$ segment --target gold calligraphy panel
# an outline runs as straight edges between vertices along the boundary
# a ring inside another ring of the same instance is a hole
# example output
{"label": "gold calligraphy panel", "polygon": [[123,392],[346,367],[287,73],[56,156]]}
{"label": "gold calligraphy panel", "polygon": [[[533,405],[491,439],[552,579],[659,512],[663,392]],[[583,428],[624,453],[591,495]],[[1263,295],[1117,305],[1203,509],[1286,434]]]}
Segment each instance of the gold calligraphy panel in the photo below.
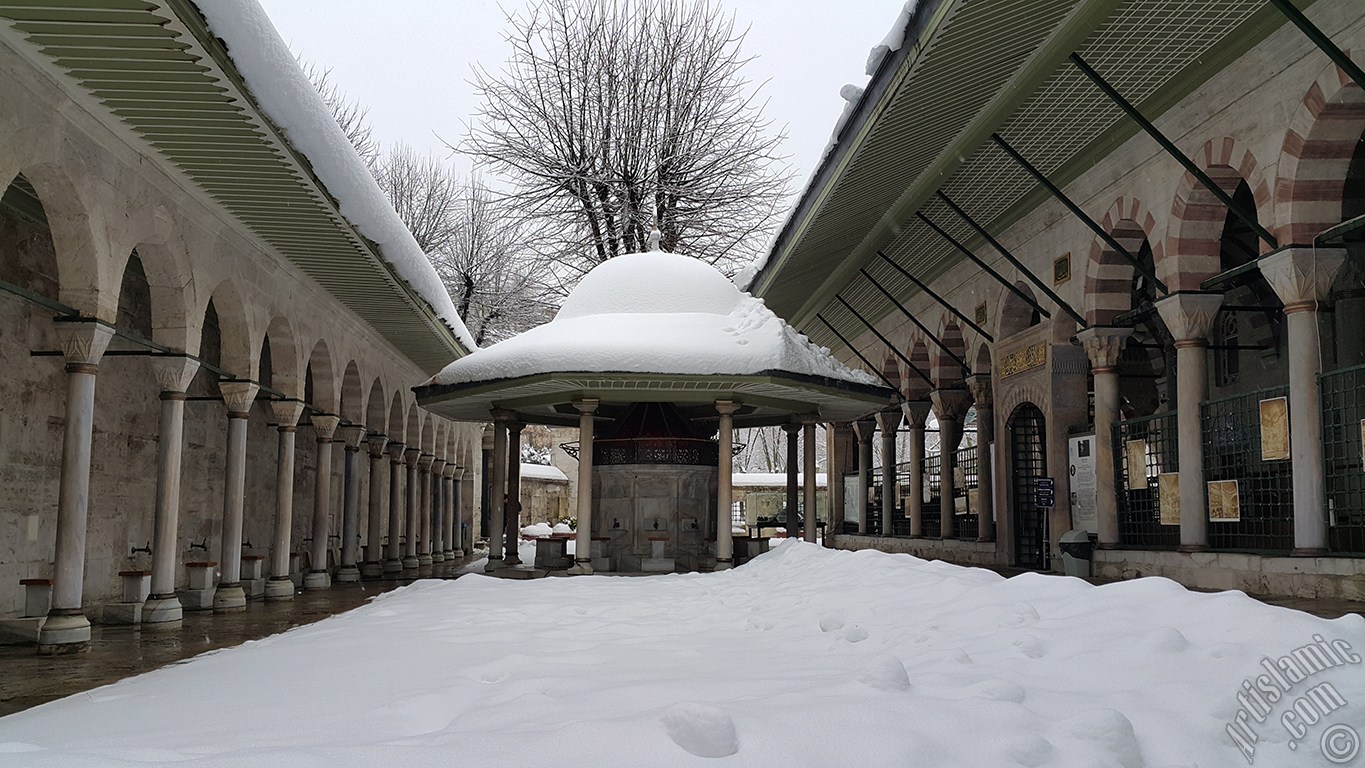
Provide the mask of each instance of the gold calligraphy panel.
{"label": "gold calligraphy panel", "polygon": [[1002,356],[999,368],[1001,377],[1007,377],[1045,367],[1047,360],[1047,342],[1039,342]]}

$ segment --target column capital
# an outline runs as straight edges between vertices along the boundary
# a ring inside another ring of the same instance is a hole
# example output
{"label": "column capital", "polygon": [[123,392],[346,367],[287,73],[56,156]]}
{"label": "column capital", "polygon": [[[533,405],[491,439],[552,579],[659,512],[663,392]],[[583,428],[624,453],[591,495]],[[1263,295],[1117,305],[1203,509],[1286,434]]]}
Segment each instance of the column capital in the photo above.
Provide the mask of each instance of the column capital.
{"label": "column capital", "polygon": [[852,425],[856,436],[860,442],[870,443],[876,428],[876,420],[870,417],[857,419]]}
{"label": "column capital", "polygon": [[884,435],[894,435],[898,427],[903,416],[900,409],[888,409],[879,411],[875,415],[875,420],[878,428]]}
{"label": "column capital", "polygon": [[311,424],[315,431],[318,442],[330,442],[340,422],[340,417],[333,415],[320,413],[316,413],[311,416]]}
{"label": "column capital", "polygon": [[505,424],[509,434],[514,435],[518,434],[526,428],[527,423],[523,421],[510,421]]}
{"label": "column capital", "polygon": [[600,400],[595,398],[584,398],[572,401],[573,406],[578,410],[580,414],[593,414],[600,404]]}
{"label": "column capital", "polygon": [[726,416],[733,415],[742,407],[742,403],[729,400],[717,400],[714,404],[717,412],[722,416]]}
{"label": "column capital", "polygon": [[1290,247],[1267,255],[1258,260],[1258,266],[1262,274],[1280,299],[1288,313],[1298,309],[1314,309],[1318,303],[1326,300],[1330,294],[1333,282],[1346,260],[1346,250],[1342,248],[1324,248]]}
{"label": "column capital", "polygon": [[967,390],[959,389],[938,389],[930,393],[934,413],[940,422],[947,421],[961,421],[972,404],[971,394]]}
{"label": "column capital", "polygon": [[820,422],[817,414],[804,414],[800,416],[800,422],[803,427],[813,426]]}
{"label": "column capital", "polygon": [[387,436],[381,433],[375,432],[369,432],[366,436],[365,440],[367,445],[369,455],[375,458],[379,458],[383,456],[388,442]]}
{"label": "column capital", "polygon": [[430,464],[430,470],[433,475],[438,477],[442,475],[447,462],[437,456]]}
{"label": "column capital", "polygon": [[966,378],[966,383],[978,410],[984,410],[993,408],[993,387],[992,378],[989,373],[972,374]]}
{"label": "column capital", "polygon": [[443,469],[442,476],[447,479],[460,479],[463,474],[463,468],[459,467],[453,462],[448,462]]}
{"label": "column capital", "polygon": [[95,366],[99,363],[114,334],[113,327],[97,320],[81,319],[56,319],[53,324],[67,364]]}
{"label": "column capital", "polygon": [[516,415],[514,411],[498,408],[493,408],[490,412],[495,424],[509,422],[515,419]]}
{"label": "column capital", "polygon": [[149,358],[160,392],[181,393],[185,392],[190,382],[200,366],[199,361],[184,355],[165,355],[157,354]]}
{"label": "column capital", "polygon": [[799,434],[801,429],[801,423],[797,421],[797,417],[793,415],[793,421],[782,425],[781,428],[790,436],[795,436]]}
{"label": "column capital", "polygon": [[229,381],[219,381],[218,386],[224,402],[228,409],[229,417],[236,415],[245,415],[249,409],[260,389],[259,384],[249,380],[233,380]]}
{"label": "column capital", "polygon": [[279,428],[292,428],[297,425],[304,408],[303,402],[295,399],[270,400],[269,404],[274,418]]}
{"label": "column capital", "polygon": [[414,447],[409,447],[402,453],[406,464],[411,467],[417,465],[421,455],[421,449]]}
{"label": "column capital", "polygon": [[353,424],[342,426],[339,428],[342,442],[344,443],[346,450],[358,450],[361,444],[365,439],[367,431],[363,425],[357,425]]}
{"label": "column capital", "polygon": [[913,428],[924,428],[927,417],[931,411],[932,405],[929,400],[910,400],[902,403],[900,407],[906,423]]}
{"label": "column capital", "polygon": [[1088,355],[1093,371],[1100,372],[1116,368],[1125,342],[1133,333],[1133,328],[1109,326],[1092,326],[1077,333],[1076,337]]}
{"label": "column capital", "polygon": [[1223,293],[1184,292],[1171,294],[1155,303],[1158,312],[1176,342],[1189,341],[1206,341],[1211,334],[1215,317],[1223,300]]}
{"label": "column capital", "polygon": [[397,464],[402,462],[404,458],[406,446],[401,442],[391,441],[386,445],[386,450],[390,458],[392,463]]}

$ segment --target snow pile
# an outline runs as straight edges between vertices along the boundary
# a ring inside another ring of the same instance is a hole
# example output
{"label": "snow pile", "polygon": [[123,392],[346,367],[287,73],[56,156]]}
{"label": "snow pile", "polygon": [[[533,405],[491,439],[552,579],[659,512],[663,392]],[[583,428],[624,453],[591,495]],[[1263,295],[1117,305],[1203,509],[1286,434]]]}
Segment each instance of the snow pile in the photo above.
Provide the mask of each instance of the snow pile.
{"label": "snow pile", "polygon": [[541,522],[520,528],[521,536],[529,538],[545,538],[551,536],[554,532],[551,526],[547,523]]}
{"label": "snow pile", "polygon": [[909,26],[911,18],[918,4],[918,0],[907,0],[898,15],[890,30],[881,42],[870,50],[864,72],[869,76],[874,76],[884,60],[892,53],[899,50],[903,45]]}
{"label": "snow pile", "polygon": [[625,372],[691,375],[725,374],[742,375],[778,370],[877,386],[877,378],[848,368],[786,324],[759,300],[742,292],[713,267],[688,257],[656,251],[616,257],[595,267],[569,295],[553,321],[451,363],[431,381],[440,385],[518,377],[545,372]]}
{"label": "snow pile", "polygon": [[567,476],[559,468],[549,465],[522,462],[520,466],[520,475],[523,480],[530,479],[564,482],[568,482]]}
{"label": "snow pile", "polygon": [[[777,473],[736,473],[732,475],[732,487],[768,487],[773,486],[786,488],[787,482],[787,475],[784,471]],[[820,489],[827,486],[827,474],[822,472],[816,474],[816,484]],[[804,486],[804,473],[798,473],[797,480],[799,486]]]}
{"label": "snow pile", "polygon": [[0,753],[6,766],[270,765],[324,766],[437,765],[489,756],[506,765],[699,767],[720,756],[727,766],[906,766],[931,768],[1229,768],[1248,765],[1289,768],[1338,764],[1365,721],[1365,621],[1358,616],[1331,621],[1258,603],[1238,593],[1194,594],[1167,580],[1145,579],[1098,587],[1067,578],[1029,574],[1007,580],[991,572],[875,552],[837,552],[790,540],[745,566],[723,573],[626,578],[600,576],[517,581],[466,575],[455,581],[420,581],[349,613],[0,719]]}
{"label": "snow pile", "polygon": [[383,259],[427,302],[470,351],[478,347],[460,318],[448,293],[431,264],[366,167],[256,0],[197,0],[197,4],[213,33],[222,39],[257,104],[284,133],[291,145],[306,157],[314,173],[338,203],[341,214],[364,236],[379,245]]}
{"label": "snow pile", "polygon": [[552,533],[557,534],[567,534],[576,532],[567,522],[561,522],[554,525],[552,529]]}

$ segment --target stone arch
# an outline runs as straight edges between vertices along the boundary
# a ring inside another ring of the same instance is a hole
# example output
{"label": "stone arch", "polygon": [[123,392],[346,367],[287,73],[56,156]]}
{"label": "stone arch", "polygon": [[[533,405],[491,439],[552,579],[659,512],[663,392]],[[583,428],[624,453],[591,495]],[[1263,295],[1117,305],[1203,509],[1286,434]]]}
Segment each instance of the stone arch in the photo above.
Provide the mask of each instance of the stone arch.
{"label": "stone arch", "polygon": [[[910,350],[907,356],[915,369],[932,378],[932,365],[926,340],[919,337],[913,337],[910,344]],[[905,396],[910,400],[927,400],[931,385],[917,373],[908,370],[905,382]]]}
{"label": "stone arch", "polygon": [[979,375],[989,376],[993,370],[992,353],[990,346],[985,341],[978,343],[975,354],[971,359],[972,369],[974,374]]}
{"label": "stone arch", "polygon": [[[1128,260],[1099,237],[1094,237],[1087,259],[1082,312],[1088,325],[1111,325],[1117,316],[1133,309],[1132,303],[1135,269]],[[1157,220],[1136,198],[1119,197],[1100,221],[1100,226],[1130,254],[1144,260],[1144,246],[1149,251],[1153,264],[1164,257],[1164,243],[1156,236]]]}
{"label": "stone arch", "polygon": [[408,403],[407,408],[406,438],[405,443],[409,448],[421,449],[422,445],[422,431],[426,416],[425,411],[413,403]]}
{"label": "stone arch", "polygon": [[303,378],[301,374],[305,364],[301,357],[301,353],[296,333],[290,320],[285,315],[276,315],[270,319],[262,345],[261,358],[264,362],[268,350],[270,365],[270,377],[269,386],[289,398],[302,400],[305,394]]}
{"label": "stone arch", "polygon": [[419,407],[414,410],[422,411],[422,415],[420,433],[421,437],[420,442],[420,448],[424,454],[434,454],[435,440],[436,418]]}
{"label": "stone arch", "polygon": [[889,352],[882,358],[881,369],[881,375],[898,391],[904,393],[905,389],[905,376],[903,375],[909,371],[903,371],[899,358]]}
{"label": "stone arch", "polygon": [[[1040,324],[1042,319],[1041,313],[1012,290],[1004,289],[1002,298],[998,303],[1000,307],[997,338],[1004,339]],[[1014,286],[1036,303],[1036,298],[1032,290],[1022,281],[1017,281]]]}
{"label": "stone arch", "polygon": [[340,397],[340,414],[349,424],[362,424],[364,420],[365,404],[358,364],[352,359],[346,366],[341,380]]}
{"label": "stone arch", "polygon": [[[208,306],[213,305],[217,319],[219,346],[218,365],[237,378],[255,380],[258,374],[258,359],[250,313],[242,294],[231,279],[223,279],[216,285],[206,299],[203,310],[195,314],[201,319],[197,326],[201,329],[209,317]],[[200,351],[196,348],[191,353]]]}
{"label": "stone arch", "polygon": [[444,418],[432,417],[435,424],[435,436],[432,451],[436,458],[444,461],[446,457],[446,446],[448,434],[448,424]]}
{"label": "stone arch", "polygon": [[967,346],[961,329],[954,319],[945,319],[939,326],[938,338],[943,346],[935,345],[932,357],[932,369],[931,376],[937,389],[956,389],[965,387],[965,372],[953,356],[965,361],[967,354]]}
{"label": "stone arch", "polygon": [[408,420],[402,390],[396,390],[393,394],[389,411],[388,424],[388,436],[391,441],[397,443],[405,443],[406,428]]}
{"label": "stone arch", "polygon": [[[1276,204],[1278,227],[1274,230],[1281,244],[1309,244],[1317,234],[1343,220],[1344,183],[1365,127],[1365,93],[1333,62],[1321,71],[1299,104],[1286,133],[1277,167]],[[1365,50],[1358,50],[1350,57],[1359,63],[1365,55]]]}
{"label": "stone arch", "polygon": [[116,317],[118,281],[122,275],[110,276],[110,247],[100,211],[84,197],[67,169],[51,162],[42,162],[23,167],[11,177],[10,185],[21,178],[41,205],[45,225],[52,239],[57,285],[57,300],[77,310],[81,316],[113,323]]}
{"label": "stone arch", "polygon": [[305,390],[308,403],[323,413],[338,414],[340,404],[340,379],[336,372],[331,352],[325,340],[320,339],[315,344],[310,354],[306,369],[307,373]]}
{"label": "stone arch", "polygon": [[0,260],[0,278],[53,301],[60,300],[60,267],[46,222],[46,212],[42,199],[23,176],[13,175],[2,193],[8,208],[5,216],[14,222],[13,240],[10,246],[12,257]]}
{"label": "stone arch", "polygon": [[387,410],[385,406],[385,393],[382,379],[376,377],[371,384],[366,400],[365,415],[364,423],[369,431],[381,434],[387,434]]}
{"label": "stone arch", "polygon": [[[1167,236],[1166,257],[1155,263],[1157,274],[1172,291],[1197,290],[1203,281],[1220,272],[1219,250],[1228,213],[1228,207],[1199,182],[1192,173],[1186,172],[1179,182],[1172,208]],[[1232,196],[1241,182],[1246,182],[1254,198],[1256,216],[1261,226],[1268,230],[1274,230],[1274,210],[1272,190],[1253,154],[1228,136],[1209,140],[1194,157],[1194,161],[1224,193]],[[1262,240],[1259,251],[1264,254],[1269,248]]]}
{"label": "stone arch", "polygon": [[111,253],[117,259],[112,265],[113,271],[126,277],[129,263],[135,257],[139,260],[150,297],[151,311],[151,339],[161,345],[178,350],[188,350],[192,337],[190,314],[194,292],[194,274],[187,245],[177,232],[173,214],[163,206],[159,205],[135,215],[130,226],[130,232]]}

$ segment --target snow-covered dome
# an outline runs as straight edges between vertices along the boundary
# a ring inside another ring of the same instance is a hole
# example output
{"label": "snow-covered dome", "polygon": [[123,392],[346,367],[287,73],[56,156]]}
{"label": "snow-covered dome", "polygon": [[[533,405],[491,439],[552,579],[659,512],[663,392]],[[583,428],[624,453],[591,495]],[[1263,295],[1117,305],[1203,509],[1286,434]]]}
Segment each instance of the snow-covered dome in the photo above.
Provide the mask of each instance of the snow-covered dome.
{"label": "snow-covered dome", "polygon": [[555,320],[569,319],[591,315],[638,313],[700,313],[728,315],[738,307],[743,297],[738,288],[713,267],[693,258],[660,251],[624,255],[602,263],[585,276],[564,302]]}

